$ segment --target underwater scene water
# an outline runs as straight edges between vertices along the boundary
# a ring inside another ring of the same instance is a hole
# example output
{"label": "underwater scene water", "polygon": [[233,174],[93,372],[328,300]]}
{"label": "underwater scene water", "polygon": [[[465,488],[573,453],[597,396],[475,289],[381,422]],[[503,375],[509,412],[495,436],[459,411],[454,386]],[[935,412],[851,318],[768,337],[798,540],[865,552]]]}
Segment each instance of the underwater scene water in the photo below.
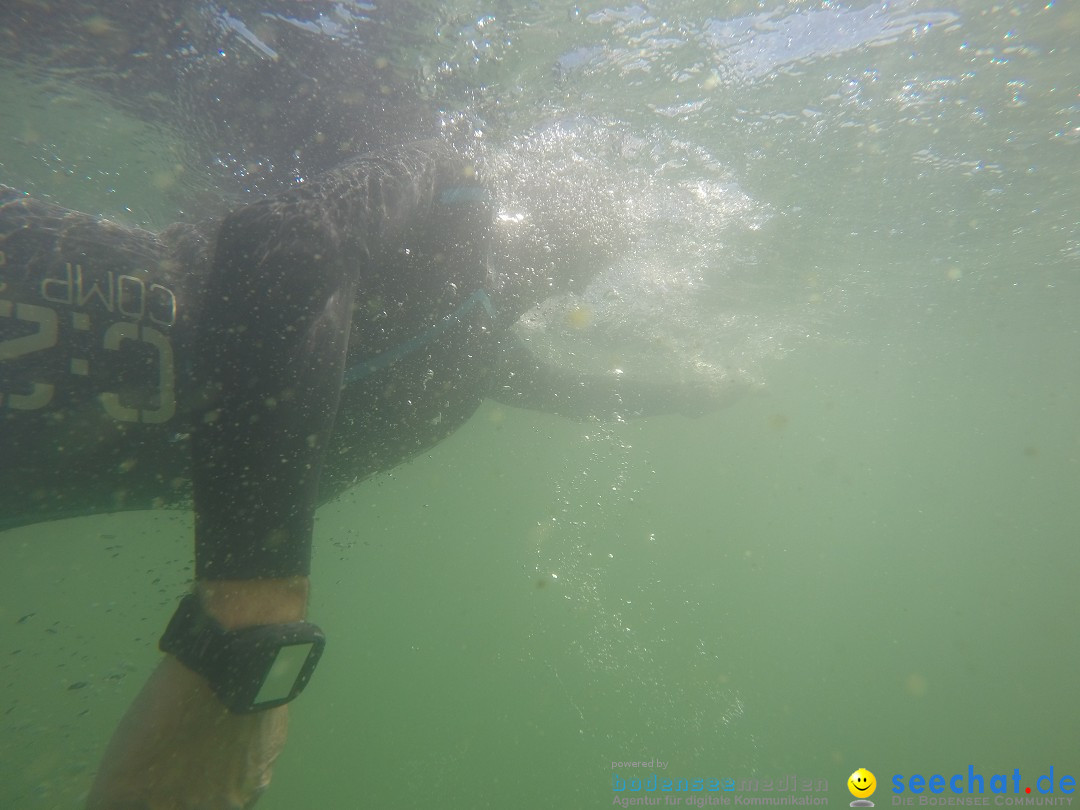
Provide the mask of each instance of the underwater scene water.
{"label": "underwater scene water", "polygon": [[[629,251],[583,290],[551,299],[517,325],[537,353],[569,367],[671,384],[699,380],[729,387],[727,408],[607,423],[575,421],[489,402],[454,436],[409,462],[359,484],[318,511],[310,614],[330,639],[317,675],[291,711],[289,742],[259,808],[601,808],[635,797],[675,805],[792,796],[839,808],[851,802],[847,778],[859,766],[877,774],[877,806],[911,798],[972,798],[968,771],[985,776],[987,803],[1072,798],[1065,775],[1080,776],[1080,599],[1080,3],[962,0],[573,3],[465,1],[402,5],[380,44],[402,87],[437,108],[433,127],[481,155],[524,209],[536,192],[529,166],[551,165],[612,191],[636,236]],[[21,527],[0,535],[0,808],[79,808],[111,730],[157,660],[156,640],[192,576],[192,520],[187,512],[155,511],[87,517]],[[181,129],[72,72],[29,68],[9,28],[0,68],[0,181],[61,205],[153,229],[198,218],[288,181],[193,157]],[[758,780],[757,790],[633,792],[618,784],[655,773],[677,779]],[[120,49],[108,4],[70,5],[79,33]],[[268,59],[273,27],[238,26],[257,6],[234,9],[231,46]],[[960,792],[895,792],[914,774],[964,774]],[[814,790],[762,789],[763,782],[794,777]],[[993,774],[1008,775],[1008,792],[991,791]],[[357,15],[370,4],[338,4]]]}

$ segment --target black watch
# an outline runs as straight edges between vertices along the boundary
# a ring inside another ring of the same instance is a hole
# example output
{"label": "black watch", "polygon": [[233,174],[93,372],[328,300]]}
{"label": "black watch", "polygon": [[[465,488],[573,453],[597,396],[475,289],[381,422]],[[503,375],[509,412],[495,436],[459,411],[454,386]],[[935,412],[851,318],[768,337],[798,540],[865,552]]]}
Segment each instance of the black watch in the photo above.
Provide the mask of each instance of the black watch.
{"label": "black watch", "polygon": [[188,668],[205,677],[215,695],[234,713],[251,713],[286,704],[299,695],[309,680],[325,647],[325,636],[315,624],[300,622],[254,626],[228,631],[204,610],[200,598],[194,594],[187,594],[181,601],[159,642],[160,650],[173,655]]}

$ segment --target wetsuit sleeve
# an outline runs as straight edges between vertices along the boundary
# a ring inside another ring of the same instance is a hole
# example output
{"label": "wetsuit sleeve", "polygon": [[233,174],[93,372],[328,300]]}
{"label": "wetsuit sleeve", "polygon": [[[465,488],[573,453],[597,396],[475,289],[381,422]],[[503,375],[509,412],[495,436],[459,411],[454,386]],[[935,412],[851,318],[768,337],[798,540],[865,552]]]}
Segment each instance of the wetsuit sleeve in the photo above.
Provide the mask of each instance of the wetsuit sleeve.
{"label": "wetsuit sleeve", "polygon": [[342,258],[341,233],[307,201],[294,195],[255,203],[228,216],[222,225],[204,297],[196,353],[195,376],[205,399],[193,433],[193,477],[195,502],[196,574],[199,579],[273,578],[307,574],[321,455],[333,426],[348,336],[354,275]]}
{"label": "wetsuit sleeve", "polygon": [[730,404],[746,392],[746,385],[732,381],[716,383],[690,379],[676,383],[658,383],[640,379],[627,379],[617,374],[585,374],[544,362],[530,351],[525,342],[514,337],[508,337],[502,342],[490,397],[504,404],[551,413],[575,420],[621,421],[625,419],[670,414],[700,416]]}
{"label": "wetsuit sleeve", "polygon": [[[389,267],[399,267],[404,240],[425,232],[443,234],[456,232],[443,219],[465,217],[443,201],[448,189],[461,187],[462,171],[436,149],[413,147],[355,161],[315,182],[236,211],[224,220],[218,239],[213,268],[203,294],[203,310],[196,348],[196,375],[205,400],[193,432],[193,476],[196,518],[196,576],[201,579],[279,578],[309,574],[312,532],[321,465],[334,427],[358,286],[376,284]],[[424,292],[424,278],[395,277],[395,283],[419,295]]]}

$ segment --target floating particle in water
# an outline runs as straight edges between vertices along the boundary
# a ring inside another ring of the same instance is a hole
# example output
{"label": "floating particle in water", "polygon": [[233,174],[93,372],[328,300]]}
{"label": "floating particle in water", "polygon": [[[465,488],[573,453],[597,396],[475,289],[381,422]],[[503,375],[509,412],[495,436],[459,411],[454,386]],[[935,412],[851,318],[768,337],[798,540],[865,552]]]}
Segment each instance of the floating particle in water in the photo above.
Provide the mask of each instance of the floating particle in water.
{"label": "floating particle in water", "polygon": [[905,678],[904,687],[906,692],[909,696],[920,698],[925,696],[928,688],[927,679],[922,674],[912,672]]}
{"label": "floating particle in water", "polygon": [[589,308],[582,306],[574,306],[566,313],[566,321],[568,326],[574,329],[579,330],[586,328],[591,322],[593,317],[592,312]]}

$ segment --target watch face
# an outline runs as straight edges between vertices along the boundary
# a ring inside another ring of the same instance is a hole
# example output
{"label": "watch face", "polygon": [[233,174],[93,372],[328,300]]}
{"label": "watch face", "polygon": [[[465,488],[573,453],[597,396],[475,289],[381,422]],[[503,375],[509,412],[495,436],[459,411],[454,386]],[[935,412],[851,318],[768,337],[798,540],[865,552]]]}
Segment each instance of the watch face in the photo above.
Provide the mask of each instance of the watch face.
{"label": "watch face", "polygon": [[291,698],[297,690],[297,681],[303,673],[309,658],[315,646],[315,642],[308,642],[285,645],[279,648],[273,661],[267,671],[266,676],[252,702],[252,708],[257,709],[266,704],[278,704]]}

